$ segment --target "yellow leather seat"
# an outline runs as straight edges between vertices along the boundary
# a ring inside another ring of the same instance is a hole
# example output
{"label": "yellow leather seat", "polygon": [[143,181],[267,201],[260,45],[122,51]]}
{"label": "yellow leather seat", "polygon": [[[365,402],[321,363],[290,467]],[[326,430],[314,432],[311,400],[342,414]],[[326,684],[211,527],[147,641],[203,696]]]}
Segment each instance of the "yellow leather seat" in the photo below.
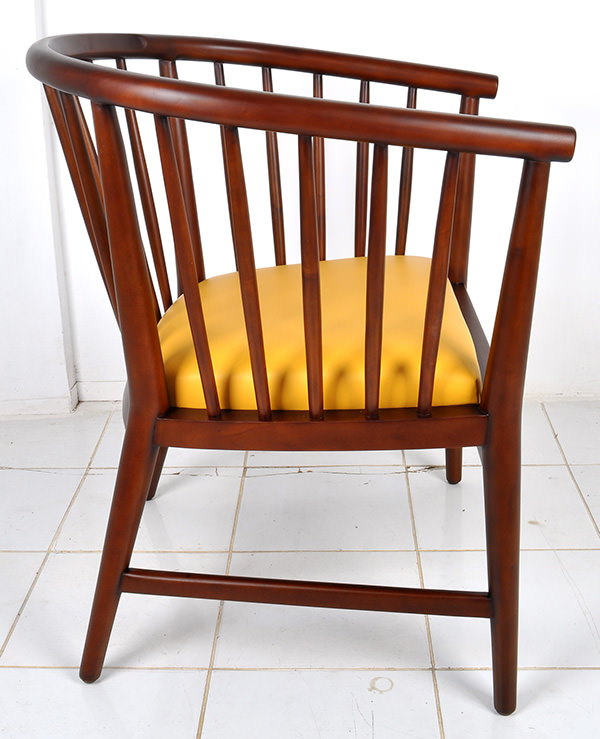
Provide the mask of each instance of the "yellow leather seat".
{"label": "yellow leather seat", "polygon": [[[365,337],[366,257],[321,262],[324,404],[325,409],[364,408],[364,345]],[[387,256],[386,264],[380,407],[415,407],[417,403],[423,328],[430,260],[422,257]],[[266,359],[272,408],[276,410],[306,410],[308,406],[302,303],[301,270],[299,265],[287,265],[257,270]],[[256,409],[256,404],[237,272],[207,279],[199,285],[221,406],[230,409]],[[432,405],[470,404],[478,402],[481,381],[474,346],[452,290],[448,283]],[[158,326],[170,401],[174,407],[203,408],[205,404],[184,299],[180,297],[165,313]]]}

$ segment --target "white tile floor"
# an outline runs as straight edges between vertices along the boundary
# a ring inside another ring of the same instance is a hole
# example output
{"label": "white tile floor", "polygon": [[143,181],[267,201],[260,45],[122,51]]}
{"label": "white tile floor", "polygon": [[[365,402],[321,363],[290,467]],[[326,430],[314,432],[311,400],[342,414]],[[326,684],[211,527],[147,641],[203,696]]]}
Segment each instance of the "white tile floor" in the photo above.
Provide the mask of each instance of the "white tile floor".
{"label": "white tile floor", "polygon": [[[527,402],[524,423],[522,594],[519,709],[511,718],[498,717],[492,710],[488,622],[468,620],[130,596],[122,599],[102,679],[90,686],[79,682],[77,672],[122,433],[119,408],[85,403],[70,417],[0,419],[0,736],[13,739],[123,737],[223,738],[360,737],[596,737],[600,735],[600,401]],[[478,589],[486,589],[480,469],[477,455],[467,449],[463,483],[455,488],[445,484],[440,452],[337,454],[216,453],[171,450],[156,499],[147,505],[134,556],[138,565],[246,574]]]}

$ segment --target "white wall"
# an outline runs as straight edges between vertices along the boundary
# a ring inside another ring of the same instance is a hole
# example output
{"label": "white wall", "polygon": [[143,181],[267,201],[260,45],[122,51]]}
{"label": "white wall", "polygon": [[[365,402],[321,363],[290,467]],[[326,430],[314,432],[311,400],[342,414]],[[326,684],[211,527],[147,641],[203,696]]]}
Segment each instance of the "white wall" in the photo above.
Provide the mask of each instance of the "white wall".
{"label": "white wall", "polygon": [[65,292],[64,275],[59,258],[54,249],[51,189],[48,182],[43,105],[39,84],[28,76],[25,66],[24,52],[36,33],[36,18],[30,2],[15,5],[11,12],[10,32],[5,33],[0,61],[0,145],[2,150],[0,185],[0,363],[0,413],[64,411],[72,407],[75,382],[70,351],[69,320],[66,302],[60,299]]}
{"label": "white wall", "polygon": [[[587,0],[574,0],[567,8],[554,0],[506,0],[501,5],[472,0],[433,0],[409,4],[377,0],[369,2],[308,0],[296,5],[273,0],[231,0],[226,4],[173,0],[167,6],[154,0],[104,0],[100,8],[73,0],[39,0],[36,22],[44,35],[81,31],[133,31],[218,36],[303,45],[490,72],[501,77],[496,101],[483,101],[481,114],[571,124],[578,130],[577,152],[573,163],[553,165],[527,387],[528,394],[600,395],[599,304],[595,280],[600,260],[598,245],[599,217],[597,177],[600,151],[597,134],[599,106],[595,92],[598,64],[594,26]],[[2,118],[2,147],[16,176],[3,180],[2,254],[11,269],[2,271],[4,315],[16,315],[2,346],[8,347],[8,371],[0,374],[0,400],[11,410],[47,409],[51,398],[68,405],[74,377],[79,399],[119,398],[124,377],[118,337],[62,165],[51,174],[51,188],[60,206],[51,224],[40,97],[23,68],[23,56],[36,31],[30,8],[17,9],[15,34],[11,36],[11,64],[3,64],[3,83],[17,102]],[[502,262],[497,235],[486,221],[494,216],[487,205],[474,225],[474,260],[471,284]],[[495,184],[484,161],[478,171],[483,200],[493,201]],[[473,290],[487,324],[491,322],[490,295]],[[29,285],[24,279],[27,267],[35,266]],[[65,256],[67,279],[62,280],[61,254]],[[499,200],[498,209],[508,218],[507,204]],[[476,250],[480,235],[487,240]]]}

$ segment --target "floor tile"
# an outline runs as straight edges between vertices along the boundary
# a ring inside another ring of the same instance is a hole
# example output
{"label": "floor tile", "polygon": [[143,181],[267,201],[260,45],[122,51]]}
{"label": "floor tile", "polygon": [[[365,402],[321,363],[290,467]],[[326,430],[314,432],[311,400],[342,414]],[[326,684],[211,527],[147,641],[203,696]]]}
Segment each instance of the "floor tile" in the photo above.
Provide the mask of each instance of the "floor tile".
{"label": "floor tile", "polygon": [[[489,621],[240,603],[208,601],[123,594],[102,677],[91,687],[76,678],[124,430],[118,405],[85,403],[73,415],[4,418],[0,427],[0,650],[0,737],[196,737],[215,634],[219,630],[202,737],[431,737],[594,737],[600,733],[597,697],[600,673],[600,401],[526,401],[523,419],[522,526],[519,708],[512,717],[500,717],[493,711]],[[414,519],[423,578],[427,587],[487,590],[481,468],[476,449],[468,449],[461,485],[445,483],[444,450],[329,453],[170,451],[155,500],[146,504],[132,566],[225,573],[235,524],[230,571],[237,575],[420,587],[411,515]],[[430,631],[444,733],[439,729],[427,623]]]}
{"label": "floor tile", "polygon": [[[252,604],[225,603],[215,661],[218,667],[320,668],[394,667],[427,668],[430,664],[424,617],[420,616],[384,613]],[[405,552],[315,553],[302,553],[235,555],[232,561],[231,572],[240,575],[390,585],[419,586],[418,573],[414,554]]]}
{"label": "floor tile", "polygon": [[559,667],[600,667],[600,590],[598,586],[598,573],[600,569],[600,551],[523,552],[522,559],[520,666]]}
{"label": "floor tile", "polygon": [[[409,473],[409,477],[419,548],[426,550],[446,549],[453,550],[485,549],[485,528],[482,472],[476,468],[465,468],[461,483],[452,487],[429,473],[413,471]],[[522,471],[522,545],[523,549],[580,548],[600,547],[600,539],[566,466],[523,466]]]}
{"label": "floor tile", "polygon": [[526,549],[539,548],[588,548],[600,547],[600,539],[586,508],[566,466],[522,467],[522,535],[521,546]]}
{"label": "floor tile", "polygon": [[0,470],[0,550],[47,550],[84,474],[84,470],[53,469],[25,470]]}
{"label": "floor tile", "polygon": [[287,451],[271,452],[249,451],[247,466],[256,467],[306,467],[341,466],[366,466],[403,465],[404,461],[401,450],[379,450],[375,451],[339,451],[335,452],[315,451]]}
{"label": "floor tile", "polygon": [[600,401],[588,401],[566,400],[546,402],[545,408],[557,434],[557,438],[565,454],[567,461],[571,464],[597,464],[600,460]]}
{"label": "floor tile", "polygon": [[[165,462],[165,468],[174,467],[189,467],[244,466],[245,451],[223,450],[206,450],[175,448],[169,448]],[[120,409],[117,409],[111,419],[93,460],[93,468],[113,468],[118,466],[124,434],[124,426]]]}
{"label": "floor tile", "polygon": [[0,571],[2,579],[2,588],[0,592],[0,649],[1,649],[12,625],[17,616],[29,589],[34,580],[35,576],[45,557],[45,553],[11,552],[0,552]]}
{"label": "floor tile", "polygon": [[[422,468],[429,470],[430,467],[439,467],[440,469],[436,471],[436,476],[445,481],[445,449],[410,449],[412,450],[405,450],[406,465],[418,472]],[[470,466],[476,466],[481,464],[479,454],[476,447],[463,448],[463,465]]]}
{"label": "floor tile", "polygon": [[110,411],[94,412],[81,406],[73,414],[50,416],[24,416],[2,419],[0,426],[0,467],[35,468],[45,467],[52,468],[74,468],[87,466],[105,425],[110,415]]}
{"label": "floor tile", "polygon": [[446,739],[480,739],[487,736],[496,739],[519,739],[523,737],[538,737],[542,739],[562,739],[567,736],[588,739],[600,735],[600,703],[598,699],[598,688],[600,677],[599,671],[553,670],[548,671],[535,670],[519,672],[518,710],[510,716],[500,716],[493,710],[492,703],[491,671],[464,671],[437,672],[437,678]]}
{"label": "floor tile", "polygon": [[572,469],[573,474],[594,521],[596,530],[600,530],[600,465],[587,465],[583,466],[573,466]]}
{"label": "floor tile", "polygon": [[243,498],[235,541],[235,550],[287,550],[410,549],[414,547],[406,489],[405,475],[391,468],[321,468],[296,470],[292,469],[249,470],[245,481]]}
{"label": "floor tile", "polygon": [[523,403],[522,426],[522,463],[526,465],[561,464],[563,459],[552,429],[545,412],[543,404],[537,401],[527,400]]}
{"label": "floor tile", "polygon": [[[597,586],[597,573],[600,567],[600,551],[528,551],[521,555],[521,575],[519,661],[520,667],[600,667],[600,593]],[[457,668],[491,667],[489,624],[486,620],[430,617],[431,630],[436,666]],[[485,556],[483,552],[454,552],[440,553],[428,552],[421,555],[425,585],[434,588],[446,587],[462,589],[487,590]]]}
{"label": "floor tile", "polygon": [[226,672],[216,671],[212,677],[208,705],[201,739],[218,739],[242,736],[246,739],[290,739],[300,737],[325,737],[333,739],[350,736],[360,739],[418,737],[425,739],[439,739],[439,732],[431,674],[427,672],[344,672],[328,671]]}
{"label": "floor tile", "polygon": [[[490,628],[488,619],[454,618],[443,616],[430,616],[429,619],[435,663],[436,667],[489,667],[491,663]],[[421,557],[424,585],[428,588],[467,590],[487,592],[487,566],[484,552],[422,552]]]}
{"label": "floor tile", "polygon": [[[1,666],[75,667],[79,665],[99,562],[99,555],[87,553],[71,553],[51,555],[31,595],[0,661]],[[124,594],[121,599],[107,654],[106,667],[181,667],[208,668],[219,604],[213,601]],[[224,573],[226,555],[171,554],[135,555],[133,565],[140,567],[161,567],[165,569]]]}
{"label": "floor tile", "polygon": [[91,686],[80,681],[75,670],[43,669],[0,669],[0,735],[12,738],[45,739],[56,737],[62,739],[104,739],[111,737],[158,739],[173,737],[180,739],[195,739],[201,709],[206,673],[202,671],[179,671],[107,670],[99,681]]}
{"label": "floor tile", "polygon": [[485,536],[482,477],[481,468],[475,467],[464,467],[462,481],[456,485],[450,485],[438,476],[422,471],[409,473],[409,480],[418,544],[421,549],[481,549],[485,547]]}
{"label": "floor tile", "polygon": [[[522,420],[522,463],[528,465],[551,464],[561,464],[563,460],[560,450],[557,444],[550,424],[545,414],[543,405],[538,401],[530,400],[524,402]],[[435,450],[405,450],[406,464],[414,467],[445,466],[445,452],[442,448]],[[463,464],[470,466],[481,464],[478,450],[474,447],[463,449]]]}
{"label": "floor tile", "polygon": [[[176,474],[164,473],[154,499],[146,503],[136,543],[136,550],[177,550],[200,551],[229,549],[240,487],[242,469],[225,468],[220,470],[200,469],[182,471]],[[88,475],[64,525],[56,544],[56,550],[101,550],[116,474],[114,470],[96,471]]]}

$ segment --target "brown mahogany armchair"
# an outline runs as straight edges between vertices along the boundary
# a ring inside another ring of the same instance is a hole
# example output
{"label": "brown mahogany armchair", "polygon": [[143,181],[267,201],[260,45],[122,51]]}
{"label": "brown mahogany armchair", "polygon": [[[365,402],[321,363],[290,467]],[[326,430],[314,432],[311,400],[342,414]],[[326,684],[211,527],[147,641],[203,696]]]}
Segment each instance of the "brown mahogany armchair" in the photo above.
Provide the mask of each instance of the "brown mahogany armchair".
{"label": "brown mahogany armchair", "polygon": [[[122,35],[76,35],[41,40],[28,51],[28,68],[43,83],[93,248],[122,335],[128,378],[125,437],[80,675],[89,683],[99,677],[121,592],[488,618],[491,622],[495,707],[506,715],[516,706],[521,406],[550,162],[571,160],[576,136],[571,128],[478,117],[479,99],[496,95],[497,79],[488,75],[318,51],[200,38]],[[221,449],[334,450],[445,448],[449,482],[460,481],[462,447],[479,446],[483,465],[489,584],[487,593],[266,579],[133,569],[129,563],[145,501],[153,497],[167,450],[171,446]],[[523,159],[521,180],[490,348],[466,290],[476,154]],[[345,259],[326,259],[325,147],[329,138],[355,142],[355,189],[348,211],[354,220],[354,240]],[[415,148],[446,152],[431,259],[405,255]],[[243,128],[266,132],[266,165],[275,266],[256,269],[240,137]],[[199,180],[225,183],[236,272],[207,278],[203,259],[208,250],[226,248],[201,237],[202,211],[195,195]],[[299,264],[289,264],[290,221],[284,219],[279,147],[284,136],[297,140],[296,174],[299,184]],[[225,173],[208,173],[206,161],[196,161],[189,140],[212,123],[220,135]],[[386,252],[388,151],[400,147],[402,154],[395,241]],[[423,112],[415,108],[419,88],[460,96],[459,114]],[[313,95],[282,95],[276,87],[273,70],[308,74]],[[369,103],[371,87],[384,84],[407,89],[407,107],[385,107]],[[326,77],[356,79],[356,103],[325,99]],[[235,65],[252,67],[258,83],[254,90],[227,87],[224,73]],[[192,61],[214,74],[214,81],[189,82],[178,76]],[[148,123],[158,151],[156,173],[147,147]],[[155,204],[159,186],[166,191],[166,207]],[[132,70],[150,63],[157,62],[152,75]]]}

